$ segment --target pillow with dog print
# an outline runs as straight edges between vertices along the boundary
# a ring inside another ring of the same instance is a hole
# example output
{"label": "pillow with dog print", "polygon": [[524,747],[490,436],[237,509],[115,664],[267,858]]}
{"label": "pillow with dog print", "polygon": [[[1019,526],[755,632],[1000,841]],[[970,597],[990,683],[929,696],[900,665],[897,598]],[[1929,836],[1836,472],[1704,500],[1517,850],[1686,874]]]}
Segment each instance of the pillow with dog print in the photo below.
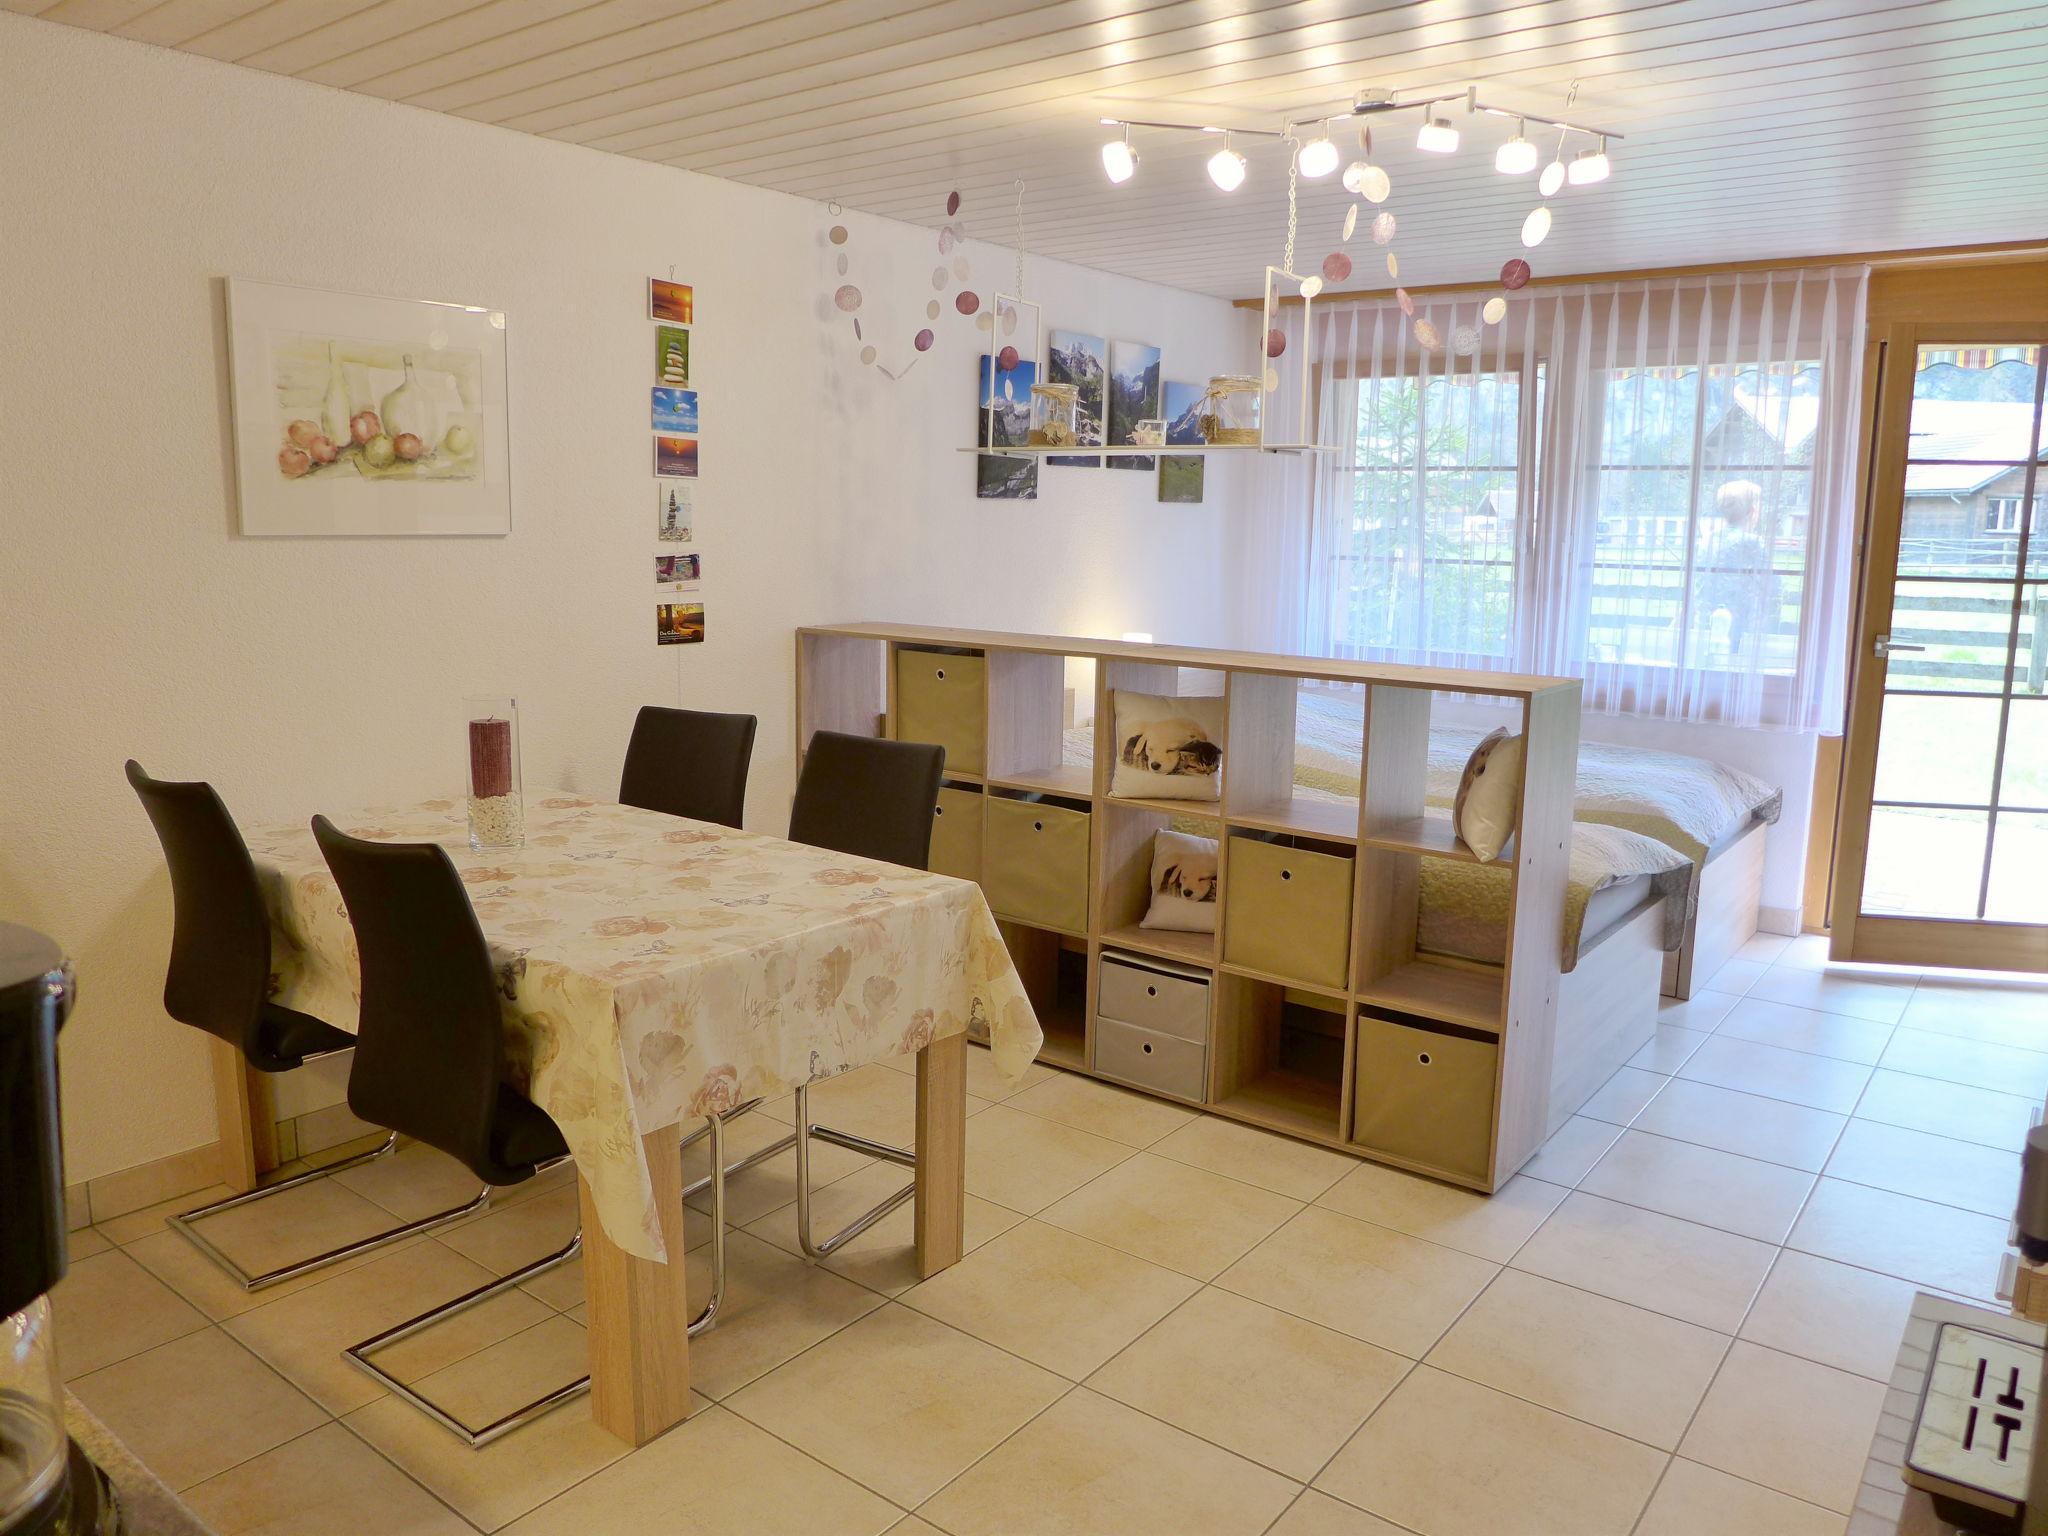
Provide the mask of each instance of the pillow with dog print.
{"label": "pillow with dog print", "polygon": [[1162,828],[1154,837],[1150,881],[1150,906],[1139,925],[1144,928],[1213,933],[1217,928],[1218,840]]}
{"label": "pillow with dog print", "polygon": [[1464,769],[1454,800],[1453,821],[1457,834],[1479,859],[1494,860],[1515,830],[1522,775],[1523,739],[1497,727],[1475,746]]}
{"label": "pillow with dog print", "polygon": [[1116,754],[1110,789],[1114,796],[1163,799],[1219,800],[1224,704],[1222,697],[1165,697],[1116,690],[1113,697]]}

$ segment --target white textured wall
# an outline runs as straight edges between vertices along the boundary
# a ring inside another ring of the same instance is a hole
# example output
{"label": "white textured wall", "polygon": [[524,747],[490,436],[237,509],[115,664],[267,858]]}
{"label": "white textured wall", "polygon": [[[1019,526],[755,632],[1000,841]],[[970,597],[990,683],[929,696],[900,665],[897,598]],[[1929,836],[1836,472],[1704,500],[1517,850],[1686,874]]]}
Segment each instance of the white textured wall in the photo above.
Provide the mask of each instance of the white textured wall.
{"label": "white textured wall", "polygon": [[[0,916],[53,932],[78,963],[83,1000],[62,1048],[69,1179],[80,1180],[207,1142],[215,1135],[203,1042],[160,1014],[169,899],[154,840],[119,771],[131,753],[159,774],[212,777],[245,823],[447,791],[458,782],[460,698],[498,688],[522,697],[527,784],[612,790],[633,710],[644,701],[751,710],[762,716],[749,819],[779,828],[790,791],[791,628],[803,622],[862,617],[1208,640],[1223,588],[1218,538],[1234,466],[1214,465],[1207,506],[1157,506],[1150,475],[1049,470],[1038,502],[978,502],[972,494],[971,395],[980,334],[948,310],[937,349],[897,385],[856,364],[845,324],[822,300],[833,283],[820,206],[14,16],[0,18],[0,807]],[[509,314],[515,532],[505,540],[246,540],[236,537],[220,279],[228,274],[377,293],[486,302]],[[693,358],[706,424],[699,498],[711,643],[658,652],[651,639],[650,354],[643,281],[671,267],[698,289]],[[1229,310],[1215,300],[1034,261],[1027,282],[1051,323],[1159,342],[1170,376],[1198,380],[1236,364]],[[934,233],[853,217],[855,275],[870,291],[869,324],[900,338],[924,323]],[[1008,279],[1010,252],[975,244],[976,286]],[[967,208],[970,227],[1007,240],[1010,210]]]}

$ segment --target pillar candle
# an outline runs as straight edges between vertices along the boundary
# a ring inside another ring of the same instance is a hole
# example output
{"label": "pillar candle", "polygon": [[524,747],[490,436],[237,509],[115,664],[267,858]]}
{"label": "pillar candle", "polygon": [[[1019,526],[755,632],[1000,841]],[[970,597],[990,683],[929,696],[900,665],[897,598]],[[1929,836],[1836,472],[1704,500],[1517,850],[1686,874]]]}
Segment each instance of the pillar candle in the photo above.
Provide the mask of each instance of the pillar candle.
{"label": "pillar candle", "polygon": [[512,753],[511,721],[504,719],[488,718],[470,721],[470,793],[477,798],[492,798],[510,793],[512,786]]}

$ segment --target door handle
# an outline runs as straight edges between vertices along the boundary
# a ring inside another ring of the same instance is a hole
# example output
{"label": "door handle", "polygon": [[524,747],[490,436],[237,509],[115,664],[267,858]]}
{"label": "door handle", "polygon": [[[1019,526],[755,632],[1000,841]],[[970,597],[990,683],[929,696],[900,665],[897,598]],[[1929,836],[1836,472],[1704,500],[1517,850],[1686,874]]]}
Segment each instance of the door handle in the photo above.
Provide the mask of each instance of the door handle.
{"label": "door handle", "polygon": [[1907,644],[1894,642],[1889,634],[1881,634],[1875,637],[1873,644],[1873,654],[1881,660],[1896,652],[1924,652],[1927,648],[1922,645]]}

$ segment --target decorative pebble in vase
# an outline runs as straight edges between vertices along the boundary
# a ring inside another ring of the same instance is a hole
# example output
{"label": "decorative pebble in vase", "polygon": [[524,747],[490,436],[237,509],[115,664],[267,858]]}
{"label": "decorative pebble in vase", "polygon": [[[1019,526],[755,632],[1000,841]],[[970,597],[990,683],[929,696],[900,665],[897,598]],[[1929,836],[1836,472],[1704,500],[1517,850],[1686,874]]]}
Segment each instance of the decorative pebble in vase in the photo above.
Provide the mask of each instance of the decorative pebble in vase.
{"label": "decorative pebble in vase", "polygon": [[505,696],[466,699],[468,722],[468,819],[471,848],[478,850],[523,846],[523,812],[516,700]]}

